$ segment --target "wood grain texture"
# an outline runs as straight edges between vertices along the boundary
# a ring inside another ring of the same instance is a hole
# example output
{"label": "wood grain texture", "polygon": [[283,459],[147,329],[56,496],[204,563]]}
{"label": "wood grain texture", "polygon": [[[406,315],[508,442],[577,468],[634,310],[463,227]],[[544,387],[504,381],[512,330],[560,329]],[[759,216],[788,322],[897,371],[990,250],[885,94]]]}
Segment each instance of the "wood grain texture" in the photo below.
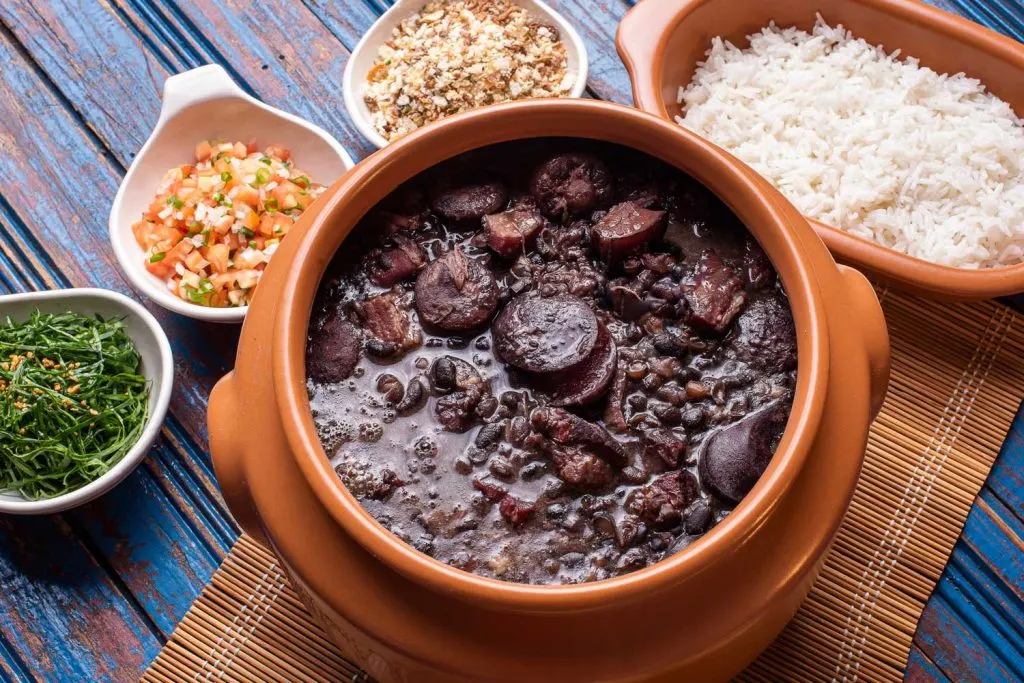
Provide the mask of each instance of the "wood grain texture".
{"label": "wood grain texture", "polygon": [[[339,85],[348,51],[387,4],[384,0],[304,0],[303,4],[279,2],[106,0],[98,2],[11,0],[0,4],[0,270],[0,293],[87,284],[130,292],[107,248],[106,216],[118,182],[156,120],[165,76],[207,62],[223,63],[244,88],[270,103],[308,118],[332,132],[357,159],[371,152],[344,114]],[[208,326],[152,309],[167,329],[177,358],[175,393],[168,425],[145,465],[109,496],[72,515],[0,526],[0,587],[20,587],[0,597],[0,674],[6,679],[56,678],[101,680],[130,670],[136,675],[199,591],[238,533],[219,497],[206,448],[205,407],[210,387],[232,365],[237,329]],[[1011,655],[1018,642],[1006,634],[1020,625],[1022,578],[1019,516],[1024,505],[1024,423],[1019,416],[980,503],[975,507],[935,599],[934,617],[922,621],[907,677],[915,679],[984,677],[984,658],[944,656],[959,631],[946,617],[964,612],[960,627],[983,630],[979,617],[994,614],[992,628],[1003,640],[978,637],[979,651],[1000,658],[1007,673],[1015,673]],[[562,0],[551,2],[578,27],[591,55],[590,94],[629,104],[629,80],[613,48],[616,23],[632,3],[621,0]],[[939,0],[935,3],[1020,38],[1024,29],[1015,1]],[[26,533],[81,575],[73,584],[61,581],[57,565],[16,561]],[[69,636],[77,623],[99,624],[124,647],[109,650]],[[963,603],[950,602],[955,594],[970,595]]]}

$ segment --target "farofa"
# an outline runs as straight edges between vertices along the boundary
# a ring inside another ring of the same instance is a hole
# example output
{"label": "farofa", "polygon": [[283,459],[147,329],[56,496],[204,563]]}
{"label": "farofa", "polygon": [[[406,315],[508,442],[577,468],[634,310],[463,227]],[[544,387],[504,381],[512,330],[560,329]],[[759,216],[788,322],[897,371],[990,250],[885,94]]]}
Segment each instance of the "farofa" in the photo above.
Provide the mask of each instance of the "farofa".
{"label": "farofa", "polygon": [[573,86],[573,75],[569,73],[565,46],[560,42],[557,29],[532,20],[525,9],[506,0],[459,0],[448,2],[434,0],[396,27],[390,41],[382,45],[368,76],[364,97],[375,129],[390,142],[423,125],[446,116],[482,106],[524,98],[565,96]]}

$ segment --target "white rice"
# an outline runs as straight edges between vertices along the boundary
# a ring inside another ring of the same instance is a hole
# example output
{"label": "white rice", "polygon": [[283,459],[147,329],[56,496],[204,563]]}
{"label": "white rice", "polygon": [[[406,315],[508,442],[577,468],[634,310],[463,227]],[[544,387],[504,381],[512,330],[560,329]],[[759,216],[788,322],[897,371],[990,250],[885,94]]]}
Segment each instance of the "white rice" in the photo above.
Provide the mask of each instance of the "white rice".
{"label": "white rice", "polygon": [[743,51],[717,36],[690,84],[678,90],[684,114],[676,121],[732,152],[779,188],[806,215],[908,254],[941,264],[966,268],[981,268],[1024,262],[1024,123],[1007,103],[988,93],[978,80],[959,75],[938,74],[911,57],[900,58],[853,36],[841,26],[829,27],[819,14],[812,33],[771,25],[748,37],[751,46]]}

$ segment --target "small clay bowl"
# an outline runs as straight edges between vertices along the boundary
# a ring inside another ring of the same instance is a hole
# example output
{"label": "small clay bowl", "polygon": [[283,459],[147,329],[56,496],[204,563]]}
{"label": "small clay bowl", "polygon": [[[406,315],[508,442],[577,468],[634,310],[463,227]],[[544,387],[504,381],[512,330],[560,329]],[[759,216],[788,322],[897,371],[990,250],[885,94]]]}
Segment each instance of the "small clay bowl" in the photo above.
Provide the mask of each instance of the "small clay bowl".
{"label": "small clay bowl", "polygon": [[[631,76],[636,107],[671,121],[682,111],[676,101],[679,87],[690,83],[698,62],[703,60],[712,37],[721,36],[741,48],[749,44],[746,38],[774,20],[777,25],[811,30],[819,10],[831,25],[840,24],[873,45],[882,44],[888,52],[898,48],[939,73],[964,73],[981,81],[992,93],[1010,103],[1018,114],[1024,113],[1024,45],[957,16],[912,0],[834,0],[824,5],[813,0],[650,0],[637,4],[621,21],[617,36],[617,49]],[[836,257],[897,288],[926,297],[945,300],[978,300],[1024,292],[1024,264],[984,269],[964,269],[940,265],[892,250],[875,242],[809,219],[812,226]]]}

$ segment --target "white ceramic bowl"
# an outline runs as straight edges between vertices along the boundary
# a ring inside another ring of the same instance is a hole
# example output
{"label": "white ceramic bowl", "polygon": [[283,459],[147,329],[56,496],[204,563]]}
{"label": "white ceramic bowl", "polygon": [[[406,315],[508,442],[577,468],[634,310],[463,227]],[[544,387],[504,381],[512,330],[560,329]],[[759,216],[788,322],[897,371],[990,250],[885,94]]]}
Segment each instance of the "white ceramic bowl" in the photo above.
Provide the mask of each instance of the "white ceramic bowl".
{"label": "white ceramic bowl", "polygon": [[106,318],[123,318],[129,335],[141,356],[141,373],[150,381],[149,416],[139,440],[124,457],[105,474],[83,487],[69,493],[45,500],[33,501],[26,499],[16,492],[0,491],[0,513],[27,515],[57,513],[89,502],[111,489],[132,472],[145,456],[161,428],[169,403],[173,381],[173,360],[168,340],[156,319],[140,304],[118,293],[107,290],[83,288],[7,295],[0,296],[0,325],[9,317],[16,321],[24,320],[36,310],[46,313],[60,313],[71,312],[84,315],[98,314]]}
{"label": "white ceramic bowl", "polygon": [[193,161],[195,144],[205,139],[216,138],[230,141],[255,139],[260,147],[275,142],[290,149],[297,165],[316,182],[329,186],[354,164],[351,157],[333,137],[321,128],[256,100],[239,88],[220,65],[206,65],[168,78],[164,85],[162,109],[154,130],[128,170],[115,197],[109,218],[110,238],[117,258],[133,286],[164,308],[197,319],[215,322],[242,322],[248,307],[212,308],[186,302],[170,292],[164,281],[148,272],[144,263],[144,253],[135,240],[131,228],[152,201],[160,181],[169,168]]}
{"label": "white ceramic bowl", "polygon": [[[425,5],[429,0],[396,0],[389,10],[384,13],[363,36],[350,55],[344,72],[342,86],[345,105],[349,115],[360,132],[371,142],[379,148],[385,147],[389,142],[378,133],[371,122],[370,113],[363,98],[367,75],[371,69],[381,45],[389,40],[394,28]],[[540,0],[513,0],[526,9],[538,21],[557,27],[561,40],[566,48],[568,60],[568,70],[576,75],[569,97],[581,97],[585,91],[588,74],[588,58],[585,45],[575,28],[560,14]]]}

